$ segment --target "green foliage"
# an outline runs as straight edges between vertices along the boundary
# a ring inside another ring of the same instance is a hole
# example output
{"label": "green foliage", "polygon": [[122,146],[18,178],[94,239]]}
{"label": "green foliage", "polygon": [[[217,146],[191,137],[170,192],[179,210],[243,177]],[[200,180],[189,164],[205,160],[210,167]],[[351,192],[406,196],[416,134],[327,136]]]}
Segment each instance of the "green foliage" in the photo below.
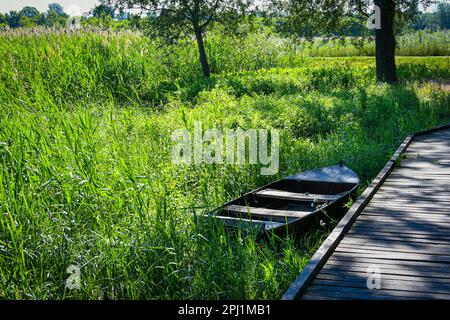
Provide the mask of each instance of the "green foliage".
{"label": "green foliage", "polygon": [[[197,223],[197,216],[245,192],[282,176],[318,166],[333,164],[342,159],[368,183],[374,177],[407,134],[450,121],[449,94],[438,82],[449,83],[448,57],[400,57],[397,61],[401,83],[394,86],[374,84],[374,59],[370,57],[335,58],[307,58],[275,38],[250,34],[247,41],[213,35],[207,40],[216,74],[209,80],[204,80],[198,67],[190,63],[196,58],[196,47],[191,41],[169,47],[132,32],[61,32],[15,30],[0,34],[0,113],[0,298],[43,299],[174,299],[279,298],[332,228],[333,224],[307,234],[297,241],[289,237],[264,241],[256,240],[253,234],[224,232],[223,228]],[[176,165],[170,160],[171,132],[179,128],[193,129],[194,121],[202,121],[204,128],[277,128],[281,129],[280,172],[275,176],[259,176],[258,165]],[[81,266],[81,290],[66,290],[67,267],[72,264]]]}
{"label": "green foliage", "polygon": [[438,4],[437,11],[439,25],[441,29],[450,29],[450,4],[443,1]]}
{"label": "green foliage", "polygon": [[158,1],[136,0],[103,0],[103,3],[112,4],[121,9],[139,9],[146,12],[146,17],[141,27],[144,27],[145,33],[151,37],[158,37],[162,40],[172,44],[180,38],[191,37],[195,37],[198,49],[199,59],[204,77],[209,79],[211,72],[204,43],[204,33],[208,30],[215,24],[221,24],[230,28],[237,25],[241,18],[250,17],[248,10],[253,4],[253,0],[193,0],[187,2],[183,0],[162,0]]}
{"label": "green foliage", "polygon": [[57,15],[58,16],[67,16],[64,12],[64,10],[62,6],[58,3],[50,3],[48,6],[48,11]]}
{"label": "green foliage", "polygon": [[106,16],[113,18],[115,17],[115,8],[104,4],[101,4],[97,6],[92,10],[92,15],[96,18],[103,18]]}
{"label": "green foliage", "polygon": [[[378,1],[370,2],[362,0],[344,0],[286,1],[273,0],[276,5],[275,15],[279,20],[280,23],[279,30],[291,36],[309,37],[333,35],[348,36],[365,36],[374,35],[373,31],[366,28],[367,19],[373,14],[373,4],[381,8],[391,1]],[[419,3],[423,8],[427,8],[433,1],[427,0],[402,0],[391,2],[395,4],[395,18],[397,32],[412,27],[416,30],[428,28],[435,31],[439,29],[448,29],[448,25],[443,22],[448,16],[448,5],[443,2],[439,3],[437,11],[432,13],[424,13],[420,12]],[[287,12],[288,14],[281,14]]]}
{"label": "green foliage", "polygon": [[[364,67],[359,69],[357,74],[353,63],[343,66],[342,73],[334,73],[333,66],[321,67],[311,62],[307,55],[328,56],[358,55],[359,51],[347,43],[338,45],[316,43],[312,46],[279,38],[269,33],[251,33],[242,37],[226,36],[212,32],[206,42],[212,69],[218,74],[225,72],[232,73],[242,70],[254,71],[225,79],[219,75],[209,80],[202,80],[200,66],[185,61],[196,61],[197,49],[193,41],[181,40],[175,45],[168,45],[130,31],[113,32],[109,31],[83,31],[71,32],[36,29],[32,32],[25,30],[8,31],[0,34],[0,54],[5,57],[0,63],[4,85],[12,98],[24,94],[24,100],[33,105],[44,99],[49,99],[57,104],[89,99],[114,99],[126,104],[161,105],[174,98],[191,101],[201,91],[210,87],[217,81],[228,84],[238,96],[254,93],[270,93],[287,94],[308,89],[322,90],[335,86],[350,87],[366,79],[373,80],[373,70],[368,64],[371,59],[362,60]],[[405,35],[401,38],[399,54],[423,55],[435,53],[448,54],[448,51],[435,51],[450,34],[443,32],[434,33],[422,32],[418,34]],[[413,69],[409,70],[410,64],[399,65],[400,75],[410,79],[418,73],[431,79],[445,77],[447,70],[428,61],[422,66],[415,64]],[[263,70],[271,67],[296,67],[302,68],[282,71],[277,75]],[[21,87],[16,83],[27,83]],[[325,57],[324,64],[330,64]]]}
{"label": "green foliage", "polygon": [[157,1],[135,0],[103,0],[101,5],[96,8],[110,8],[111,5],[122,10],[134,8],[144,10],[147,16],[145,19],[149,26],[147,32],[153,34],[162,35],[163,39],[170,40],[175,39],[185,34],[195,34],[197,32],[203,32],[215,23],[226,25],[235,25],[238,20],[243,16],[251,5],[253,1],[245,0],[193,0],[188,2],[177,0],[163,0]]}
{"label": "green foliage", "polygon": [[[375,45],[372,39],[356,38],[350,36],[345,38],[315,38],[310,41],[304,39],[292,42],[296,45],[296,50],[307,56],[375,56]],[[396,56],[444,56],[450,54],[450,33],[448,30],[442,31],[434,31],[425,30],[421,31],[410,31],[398,36],[397,41]]]}
{"label": "green foliage", "polygon": [[52,8],[52,4],[49,4],[49,10],[45,13],[40,13],[36,8],[27,6],[19,11],[11,11],[4,15],[0,13],[0,28],[4,28],[7,26],[11,28],[33,28],[38,26],[55,27],[61,27],[65,26],[67,21],[68,15],[63,12],[61,5],[53,4],[58,6]]}
{"label": "green foliage", "polygon": [[26,6],[20,12],[22,15],[28,18],[33,18],[39,16],[40,13],[39,12],[36,8],[32,7]]}

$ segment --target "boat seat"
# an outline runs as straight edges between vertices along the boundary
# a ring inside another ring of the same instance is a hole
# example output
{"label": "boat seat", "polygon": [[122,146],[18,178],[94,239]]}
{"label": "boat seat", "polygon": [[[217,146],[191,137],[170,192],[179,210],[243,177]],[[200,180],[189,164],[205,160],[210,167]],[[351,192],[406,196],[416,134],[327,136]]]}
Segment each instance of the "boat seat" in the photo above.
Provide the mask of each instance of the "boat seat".
{"label": "boat seat", "polygon": [[236,205],[229,205],[223,209],[231,216],[240,217],[244,216],[248,216],[258,218],[262,218],[284,223],[289,222],[290,218],[295,218],[295,219],[308,217],[312,215],[313,211],[288,210],[280,210],[263,208],[255,207],[251,207]]}
{"label": "boat seat", "polygon": [[254,228],[262,227],[266,230],[269,230],[273,228],[277,228],[283,225],[286,225],[283,223],[271,221],[257,220],[255,220],[236,217],[224,216],[215,215],[217,216],[209,216],[209,218],[213,218],[218,220],[222,222],[226,225],[235,227],[239,226],[250,227],[256,227]]}
{"label": "boat seat", "polygon": [[264,189],[255,193],[258,197],[278,199],[286,200],[291,201],[306,201],[310,202],[314,201],[319,202],[331,202],[337,200],[341,196],[337,195],[311,194],[307,193],[299,193],[273,189]]}

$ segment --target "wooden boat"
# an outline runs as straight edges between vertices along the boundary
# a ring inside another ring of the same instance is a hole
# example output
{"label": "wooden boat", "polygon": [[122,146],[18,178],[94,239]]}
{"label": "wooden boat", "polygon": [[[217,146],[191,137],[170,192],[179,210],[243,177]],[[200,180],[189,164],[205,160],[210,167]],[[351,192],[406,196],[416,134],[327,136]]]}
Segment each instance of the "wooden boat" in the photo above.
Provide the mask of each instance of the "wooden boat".
{"label": "wooden boat", "polygon": [[312,225],[328,218],[336,217],[345,211],[344,205],[355,196],[360,182],[358,175],[342,163],[338,165],[319,168],[290,176],[247,193],[238,198],[227,203],[206,215],[208,220],[212,219],[223,223],[227,226],[235,227],[256,228],[270,233],[281,234],[288,232],[298,233],[304,231]]}

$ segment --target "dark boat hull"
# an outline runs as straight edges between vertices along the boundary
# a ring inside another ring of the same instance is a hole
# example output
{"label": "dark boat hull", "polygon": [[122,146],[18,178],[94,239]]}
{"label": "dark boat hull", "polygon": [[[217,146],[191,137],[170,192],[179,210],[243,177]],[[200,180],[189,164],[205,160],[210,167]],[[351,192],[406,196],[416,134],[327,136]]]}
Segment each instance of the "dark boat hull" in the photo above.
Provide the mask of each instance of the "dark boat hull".
{"label": "dark boat hull", "polygon": [[342,165],[319,168],[285,178],[247,193],[242,196],[227,203],[207,215],[208,220],[212,219],[221,222],[230,227],[254,228],[267,234],[281,235],[287,233],[299,234],[323,221],[338,217],[345,212],[345,205],[351,199],[355,197],[360,181],[358,176],[350,169]]}

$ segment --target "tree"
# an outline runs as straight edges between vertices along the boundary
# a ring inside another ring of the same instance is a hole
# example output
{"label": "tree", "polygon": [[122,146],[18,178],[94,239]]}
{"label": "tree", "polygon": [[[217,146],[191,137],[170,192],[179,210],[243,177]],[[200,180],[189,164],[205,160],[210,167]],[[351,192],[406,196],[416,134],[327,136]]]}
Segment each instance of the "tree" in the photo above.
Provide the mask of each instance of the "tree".
{"label": "tree", "polygon": [[374,17],[379,19],[379,27],[376,25],[375,34],[376,60],[376,72],[377,80],[383,82],[388,82],[392,83],[397,81],[397,77],[395,59],[395,50],[396,44],[394,30],[395,2],[392,0],[375,0],[375,5],[380,9],[374,13],[379,15],[379,17]]}
{"label": "tree", "polygon": [[104,4],[99,4],[101,5],[97,5],[92,11],[93,16],[97,18],[102,18],[106,16],[110,16],[111,18],[115,18],[115,8]]}
{"label": "tree", "polygon": [[55,11],[49,10],[48,10],[42,22],[41,22],[44,26],[51,27],[61,27],[65,26],[67,21],[68,15],[64,14],[62,15],[58,15]]}
{"label": "tree", "polygon": [[56,3],[50,3],[48,6],[48,11],[51,12],[52,12],[59,16],[63,16],[67,14],[65,14],[63,8],[60,4]]}
{"label": "tree", "polygon": [[421,13],[418,15],[416,20],[412,23],[411,28],[415,30],[423,30],[425,29],[435,31],[439,29],[440,27],[439,22],[438,15],[436,12],[430,13],[432,12],[427,12],[425,13]]}
{"label": "tree", "polygon": [[20,27],[20,14],[16,11],[10,11],[9,14],[6,15],[6,19],[8,24],[11,28],[16,28]]}
{"label": "tree", "polygon": [[450,3],[440,2],[437,7],[437,12],[439,25],[441,29],[449,29],[450,27]]}
{"label": "tree", "polygon": [[43,25],[51,27],[56,26],[61,27],[65,25],[69,16],[69,15],[64,12],[63,8],[60,4],[56,3],[51,3],[48,5],[48,9],[45,15],[45,19],[43,21]]}
{"label": "tree", "polygon": [[433,1],[429,0],[373,0],[374,8],[371,1],[365,0],[287,0],[287,6],[284,1],[277,3],[279,7],[286,8],[289,14],[288,19],[291,27],[296,25],[301,26],[307,25],[316,32],[330,32],[339,28],[342,18],[347,16],[356,17],[354,16],[364,17],[370,21],[369,26],[375,29],[376,63],[376,73],[378,81],[392,83],[397,81],[397,77],[395,61],[395,49],[396,45],[395,36],[395,18],[403,20],[410,20],[417,14],[419,2],[426,7]]}
{"label": "tree", "polygon": [[35,7],[25,6],[20,12],[20,14],[28,18],[34,18],[38,16],[39,16],[40,13],[39,12]]}
{"label": "tree", "polygon": [[42,15],[35,7],[25,6],[19,13],[20,16],[19,21],[20,27],[33,27],[39,24],[42,19]]}
{"label": "tree", "polygon": [[0,29],[5,27],[8,26],[7,15],[0,12]]}
{"label": "tree", "polygon": [[147,12],[149,18],[158,34],[168,39],[175,38],[184,33],[194,35],[196,40],[199,54],[199,59],[204,77],[209,77],[211,72],[208,61],[204,43],[204,33],[214,22],[224,24],[235,23],[238,19],[246,14],[253,0],[102,0],[102,4],[109,5],[113,4],[118,8],[136,8],[141,10]]}

